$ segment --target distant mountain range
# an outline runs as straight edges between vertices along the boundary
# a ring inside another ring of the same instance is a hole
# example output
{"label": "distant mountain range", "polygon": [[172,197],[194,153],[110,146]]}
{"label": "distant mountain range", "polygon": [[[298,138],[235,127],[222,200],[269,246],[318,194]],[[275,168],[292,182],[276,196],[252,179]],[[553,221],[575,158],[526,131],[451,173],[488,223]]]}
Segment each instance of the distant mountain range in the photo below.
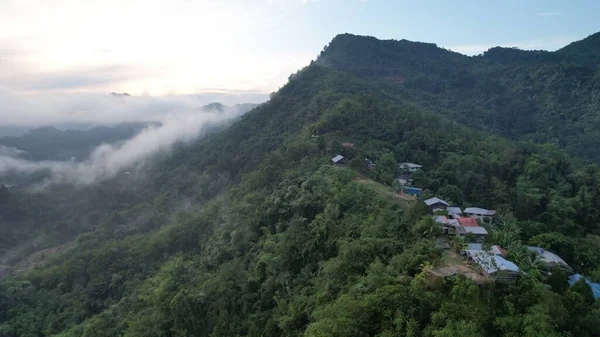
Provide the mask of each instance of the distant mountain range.
{"label": "distant mountain range", "polygon": [[[137,122],[133,123],[122,123],[115,125],[102,125],[80,124],[71,123],[54,126],[46,126],[29,129],[25,127],[0,127],[0,145],[24,151],[20,157],[31,160],[56,160],[61,161],[74,159],[77,161],[86,159],[94,148],[103,143],[113,144],[129,139],[145,127],[159,122]],[[198,111],[211,111],[224,112],[231,108],[238,112],[245,113],[258,105],[256,104],[240,104],[229,106],[218,103],[212,103],[198,108]],[[120,97],[128,97],[128,94],[116,94]]]}

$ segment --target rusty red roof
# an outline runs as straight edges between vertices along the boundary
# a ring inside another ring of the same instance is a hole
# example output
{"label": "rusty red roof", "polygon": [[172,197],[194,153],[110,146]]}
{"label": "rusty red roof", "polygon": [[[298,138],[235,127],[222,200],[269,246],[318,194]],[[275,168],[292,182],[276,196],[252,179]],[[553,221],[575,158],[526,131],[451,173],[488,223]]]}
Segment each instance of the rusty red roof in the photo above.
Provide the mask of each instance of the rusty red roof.
{"label": "rusty red roof", "polygon": [[476,219],[472,218],[462,217],[458,217],[457,219],[460,225],[464,227],[478,227],[478,223],[477,223]]}

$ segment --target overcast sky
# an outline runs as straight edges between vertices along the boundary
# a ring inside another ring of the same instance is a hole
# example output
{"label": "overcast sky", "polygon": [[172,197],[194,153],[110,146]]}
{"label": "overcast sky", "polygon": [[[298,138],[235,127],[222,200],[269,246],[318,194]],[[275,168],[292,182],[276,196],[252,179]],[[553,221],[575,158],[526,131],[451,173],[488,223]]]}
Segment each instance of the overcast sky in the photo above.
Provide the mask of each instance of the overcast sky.
{"label": "overcast sky", "polygon": [[12,93],[35,93],[128,92],[135,95],[189,94],[211,92],[242,93],[245,101],[260,100],[286,82],[288,75],[307,65],[336,34],[347,32],[378,37],[426,41],[467,54],[476,54],[496,45],[553,50],[600,30],[600,1],[532,1],[510,0],[494,1],[454,0],[450,1],[356,0],[221,0],[0,0],[0,90]]}

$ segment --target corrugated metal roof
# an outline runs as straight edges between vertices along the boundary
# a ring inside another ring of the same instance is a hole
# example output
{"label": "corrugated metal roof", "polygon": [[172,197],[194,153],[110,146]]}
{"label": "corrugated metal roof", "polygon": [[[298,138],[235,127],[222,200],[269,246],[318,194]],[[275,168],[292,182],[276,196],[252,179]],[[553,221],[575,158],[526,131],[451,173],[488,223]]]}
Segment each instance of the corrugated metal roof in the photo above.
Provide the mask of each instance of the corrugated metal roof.
{"label": "corrugated metal roof", "polygon": [[333,159],[332,157],[332,162],[337,163],[342,160],[346,158],[342,157],[344,156],[339,155],[335,156]]}
{"label": "corrugated metal roof", "polygon": [[464,213],[469,214],[474,214],[478,215],[491,216],[495,215],[496,211],[494,210],[489,210],[477,207],[469,207],[464,210]]}
{"label": "corrugated metal roof", "polygon": [[436,197],[432,198],[431,198],[424,201],[428,206],[435,205],[433,204],[441,203],[447,206],[449,206],[449,204],[445,201]]}
{"label": "corrugated metal roof", "polygon": [[528,250],[537,253],[542,259],[545,263],[549,265],[553,265],[558,264],[569,269],[572,269],[561,257],[554,253],[547,251],[544,249],[540,247],[528,246]]}
{"label": "corrugated metal roof", "polygon": [[472,233],[476,235],[486,235],[488,234],[486,229],[483,227],[462,227],[465,229],[466,233]]}
{"label": "corrugated metal roof", "polygon": [[438,223],[443,224],[447,224],[448,222],[448,220],[446,216],[435,216],[434,219],[435,222]]}
{"label": "corrugated metal roof", "polygon": [[449,207],[447,210],[449,214],[462,214],[462,209],[461,211],[460,207]]}
{"label": "corrugated metal roof", "polygon": [[478,227],[478,225],[477,220],[473,218],[459,217],[458,216],[457,220],[460,225],[464,227]]}
{"label": "corrugated metal roof", "polygon": [[490,250],[490,254],[491,253],[495,255],[500,255],[504,256],[506,253],[506,251],[501,247],[497,245],[493,245]]}
{"label": "corrugated metal roof", "polygon": [[403,163],[401,163],[400,162],[399,167],[404,168],[402,167],[413,168],[422,168],[423,166],[418,164],[407,162]]}
{"label": "corrugated metal roof", "polygon": [[480,250],[467,250],[467,254],[472,257],[474,261],[478,263],[486,273],[491,274],[500,271],[519,272],[518,266],[512,262],[507,260],[502,257],[497,255],[493,255],[487,252]]}

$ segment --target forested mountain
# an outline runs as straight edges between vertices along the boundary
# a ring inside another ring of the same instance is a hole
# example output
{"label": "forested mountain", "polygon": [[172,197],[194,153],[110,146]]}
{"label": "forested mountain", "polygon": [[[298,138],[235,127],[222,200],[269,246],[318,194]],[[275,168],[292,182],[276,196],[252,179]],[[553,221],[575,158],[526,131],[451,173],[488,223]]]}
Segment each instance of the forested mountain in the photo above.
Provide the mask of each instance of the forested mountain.
{"label": "forested mountain", "polygon": [[[13,154],[17,154],[22,158],[35,161],[44,160],[64,161],[69,160],[81,161],[88,158],[91,152],[98,146],[102,144],[117,144],[132,137],[148,126],[159,125],[159,121],[141,122],[121,123],[113,125],[98,125],[84,129],[75,128],[61,129],[54,126],[46,126],[33,128],[20,135],[0,136],[0,155],[6,155],[6,151],[12,150]],[[228,106],[220,103],[213,103],[196,108],[197,112],[217,112],[221,113],[236,109],[242,114],[254,108],[256,104],[247,103]],[[111,95],[123,98],[130,95],[122,94],[112,93]]]}
{"label": "forested mountain", "polygon": [[[596,336],[600,334],[600,305],[584,282],[568,287],[566,273],[553,270],[549,277],[524,245],[542,246],[561,255],[576,271],[600,281],[600,169],[595,165],[579,166],[557,146],[505,139],[498,135],[522,138],[494,124],[511,93],[520,91],[506,83],[518,83],[530,65],[506,65],[487,56],[469,58],[426,44],[343,35],[336,37],[315,62],[297,73],[267,102],[255,108],[225,130],[178,148],[141,172],[83,188],[57,185],[40,192],[0,188],[0,221],[4,227],[20,222],[63,243],[63,250],[47,257],[36,269],[23,269],[0,282],[0,336],[507,336]],[[487,244],[501,244],[524,272],[516,281],[478,284],[462,276],[435,279],[430,272],[445,259],[435,243],[439,229],[422,201],[407,201],[397,197],[390,187],[400,161],[420,162],[425,168],[412,176],[427,196],[437,195],[458,204],[494,208],[500,212]],[[536,62],[535,94],[561,101],[562,90],[551,86],[549,75],[566,76],[561,67],[590,67],[551,61],[548,70]],[[542,129],[528,119],[525,137],[541,141]],[[331,157],[341,153],[351,161],[345,169],[331,165]],[[496,100],[492,100],[493,90],[483,84],[499,88]],[[342,149],[341,142],[353,142],[354,148]],[[557,142],[570,150],[578,144]],[[499,135],[488,134],[483,127],[495,130]]]}
{"label": "forested mountain", "polygon": [[399,96],[433,112],[475,128],[485,128],[499,135],[513,139],[552,143],[564,148],[571,154],[598,163],[600,159],[600,61],[600,32],[581,41],[575,42],[555,52],[537,51],[526,51],[510,48],[493,48],[479,56],[469,57],[440,48],[433,44],[405,41],[381,41],[371,37],[354,36],[348,34],[337,36],[323,52],[318,62],[336,69],[350,72],[374,83],[383,91]]}
{"label": "forested mountain", "polygon": [[67,129],[69,130],[60,130],[52,126],[34,128],[19,136],[10,136],[0,137],[0,145],[20,151],[20,156],[32,160],[69,160],[74,159],[78,161],[82,160],[88,157],[92,150],[97,146],[103,143],[113,143],[125,140],[133,136],[141,130],[147,125],[143,123],[124,123],[113,126],[97,126],[87,130]]}

